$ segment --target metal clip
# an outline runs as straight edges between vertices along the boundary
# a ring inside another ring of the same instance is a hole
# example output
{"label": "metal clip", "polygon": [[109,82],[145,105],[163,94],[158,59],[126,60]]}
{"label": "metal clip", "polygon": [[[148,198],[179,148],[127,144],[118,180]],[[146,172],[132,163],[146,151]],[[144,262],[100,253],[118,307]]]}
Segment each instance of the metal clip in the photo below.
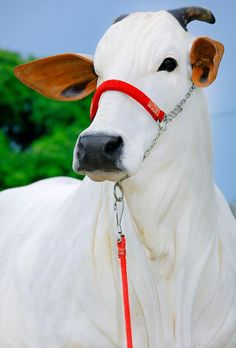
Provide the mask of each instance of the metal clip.
{"label": "metal clip", "polygon": [[123,215],[124,207],[124,192],[121,182],[117,182],[114,186],[114,190],[113,192],[115,200],[114,207],[115,212],[116,214],[117,232],[117,241],[120,242],[121,240],[122,234],[123,236],[121,224]]}

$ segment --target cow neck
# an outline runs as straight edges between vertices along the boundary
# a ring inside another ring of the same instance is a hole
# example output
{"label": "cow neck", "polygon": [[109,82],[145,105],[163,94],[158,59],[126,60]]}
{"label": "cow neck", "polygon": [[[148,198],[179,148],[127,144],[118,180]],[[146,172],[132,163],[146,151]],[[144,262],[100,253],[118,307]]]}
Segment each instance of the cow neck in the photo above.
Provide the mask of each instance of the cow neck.
{"label": "cow neck", "polygon": [[[158,145],[152,152],[148,159],[142,163],[142,167],[138,174],[124,181],[123,185],[127,207],[135,222],[139,236],[148,252],[151,259],[168,255],[170,251],[174,246],[173,244],[176,237],[176,228],[181,222],[184,216],[191,210],[199,212],[207,208],[209,212],[212,200],[214,188],[212,169],[211,140],[207,106],[203,96],[199,102],[199,96],[194,98],[192,104],[188,106],[182,116],[183,122],[185,122],[185,128],[182,127],[181,122],[173,124],[169,129],[159,140]],[[195,110],[190,114],[187,110]],[[192,219],[194,222],[194,215]]]}
{"label": "cow neck", "polygon": [[[131,255],[128,264],[129,277],[134,285],[138,283],[137,292],[139,301],[144,309],[149,288],[154,294],[152,306],[160,310],[151,312],[146,311],[145,316],[148,332],[153,334],[151,323],[155,323],[155,334],[149,336],[151,345],[156,347],[162,340],[162,330],[158,330],[160,321],[163,326],[164,332],[168,332],[170,318],[180,318],[181,309],[186,307],[190,310],[196,292],[195,281],[203,271],[209,258],[215,257],[214,249],[216,234],[215,190],[212,172],[211,141],[207,105],[199,90],[183,112],[181,122],[175,122],[160,138],[157,146],[153,147],[151,154],[143,162],[138,174],[125,180],[122,184],[126,201],[126,218],[134,222],[134,231],[128,220],[124,221],[124,229],[128,242],[127,255]],[[145,259],[145,254],[139,246],[139,241],[145,247],[149,261]],[[148,274],[148,282],[143,281],[146,274]],[[121,243],[122,255],[126,254]],[[145,270],[141,267],[145,263]],[[137,278],[137,269],[140,274]],[[139,236],[136,240],[135,233]],[[165,316],[166,311],[170,314]]]}

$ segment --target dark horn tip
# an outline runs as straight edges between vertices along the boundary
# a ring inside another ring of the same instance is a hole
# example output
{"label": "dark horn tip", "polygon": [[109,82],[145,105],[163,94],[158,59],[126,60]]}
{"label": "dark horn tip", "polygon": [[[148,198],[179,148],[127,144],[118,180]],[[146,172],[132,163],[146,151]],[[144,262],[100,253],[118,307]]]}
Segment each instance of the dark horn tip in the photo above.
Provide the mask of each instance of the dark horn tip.
{"label": "dark horn tip", "polygon": [[197,20],[213,24],[217,21],[216,20],[213,14],[210,10],[200,7],[195,6],[197,7],[185,7],[167,11],[170,13],[177,19],[182,27],[186,30],[187,30],[187,25],[191,22],[195,20]]}
{"label": "dark horn tip", "polygon": [[[211,24],[214,24],[216,21],[216,19],[212,12],[209,10],[199,7],[199,11],[202,12],[202,18],[199,18],[199,20],[205,21]],[[204,14],[205,11],[205,16]]]}
{"label": "dark horn tip", "polygon": [[216,19],[212,12],[210,12],[211,16],[211,21],[208,23],[212,24],[215,24],[216,20]]}

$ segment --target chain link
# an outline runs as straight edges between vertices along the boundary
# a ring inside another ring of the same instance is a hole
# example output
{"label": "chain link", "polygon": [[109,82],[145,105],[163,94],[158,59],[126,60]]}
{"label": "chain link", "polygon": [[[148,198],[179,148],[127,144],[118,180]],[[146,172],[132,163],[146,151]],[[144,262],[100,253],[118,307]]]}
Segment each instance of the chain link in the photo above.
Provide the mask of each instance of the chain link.
{"label": "chain link", "polygon": [[143,158],[143,160],[146,159],[158,141],[162,133],[167,130],[169,124],[173,119],[177,117],[177,115],[183,111],[183,107],[187,101],[190,97],[193,92],[196,88],[194,85],[192,85],[184,97],[174,108],[174,109],[167,114],[165,114],[163,121],[158,123],[158,132],[156,136],[153,141],[149,147],[145,152]]}
{"label": "chain link", "polygon": [[174,108],[170,113],[166,114],[165,115],[164,120],[161,122],[164,122],[164,130],[166,130],[168,125],[173,119],[177,117],[177,115],[183,111],[183,107],[184,105],[190,97],[192,93],[196,88],[193,84],[189,89],[185,96],[184,97]]}
{"label": "chain link", "polygon": [[160,127],[160,123],[158,124],[159,128],[158,132],[157,134],[153,141],[149,147],[145,152],[143,158],[144,161],[148,156],[152,150],[154,146],[155,146],[158,141],[160,136],[165,129],[163,129]]}

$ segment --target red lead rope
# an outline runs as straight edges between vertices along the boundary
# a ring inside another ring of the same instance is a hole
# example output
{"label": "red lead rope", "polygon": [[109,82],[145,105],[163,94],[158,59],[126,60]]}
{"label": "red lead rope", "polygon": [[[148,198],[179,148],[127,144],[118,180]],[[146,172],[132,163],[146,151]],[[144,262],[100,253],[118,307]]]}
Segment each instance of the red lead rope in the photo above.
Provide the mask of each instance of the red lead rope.
{"label": "red lead rope", "polygon": [[127,348],[133,348],[132,335],[131,317],[130,314],[129,294],[128,285],[127,271],[126,256],[126,242],[125,237],[123,234],[121,237],[121,241],[117,242],[118,251],[118,255],[120,260],[121,271],[122,281],[123,294],[124,312],[125,318],[126,332]]}

